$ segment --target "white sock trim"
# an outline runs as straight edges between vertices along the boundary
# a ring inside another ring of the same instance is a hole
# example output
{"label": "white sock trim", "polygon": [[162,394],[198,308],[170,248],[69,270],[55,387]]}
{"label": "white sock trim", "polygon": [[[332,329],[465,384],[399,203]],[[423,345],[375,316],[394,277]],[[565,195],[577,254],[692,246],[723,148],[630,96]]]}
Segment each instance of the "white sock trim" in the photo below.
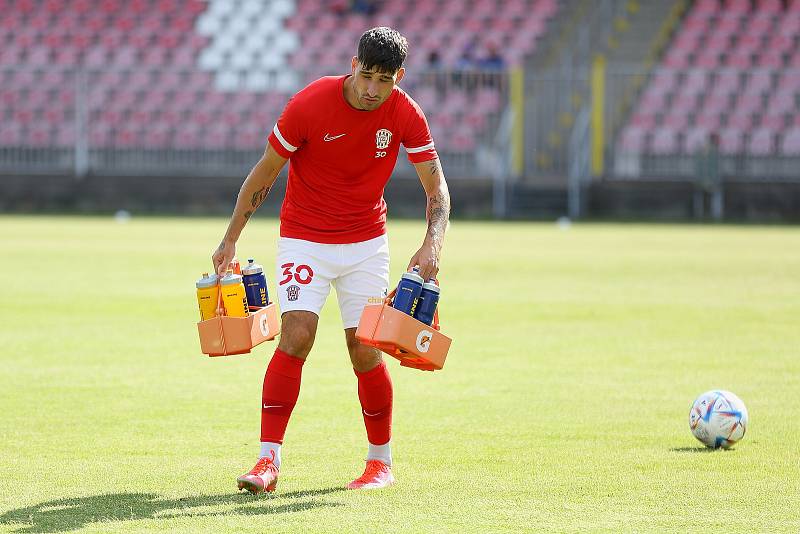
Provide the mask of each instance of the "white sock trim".
{"label": "white sock trim", "polygon": [[392,466],[391,445],[391,440],[385,444],[381,445],[376,445],[369,443],[367,456],[367,460],[378,460],[389,466]]}
{"label": "white sock trim", "polygon": [[276,443],[272,442],[261,442],[261,446],[260,451],[259,458],[266,457],[272,457],[274,451],[274,458],[273,462],[279,470],[281,466],[281,444]]}

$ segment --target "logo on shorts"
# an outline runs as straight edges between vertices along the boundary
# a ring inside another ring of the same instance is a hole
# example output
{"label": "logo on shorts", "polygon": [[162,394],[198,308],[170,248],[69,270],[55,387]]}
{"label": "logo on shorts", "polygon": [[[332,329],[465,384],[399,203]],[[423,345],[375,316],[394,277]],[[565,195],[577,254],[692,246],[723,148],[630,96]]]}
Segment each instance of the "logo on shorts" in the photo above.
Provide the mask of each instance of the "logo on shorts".
{"label": "logo on shorts", "polygon": [[423,353],[427,353],[430,347],[430,343],[433,337],[432,332],[427,330],[421,330],[416,339],[416,347],[419,351]]}
{"label": "logo on shorts", "polygon": [[286,288],[287,294],[287,299],[290,301],[297,301],[299,297],[299,293],[300,289],[298,285],[291,285]]}
{"label": "logo on shorts", "polygon": [[368,303],[371,304],[383,304],[388,295],[388,288],[384,288],[382,291],[382,295],[380,296],[373,296],[368,298]]}
{"label": "logo on shorts", "polygon": [[388,148],[388,147],[391,142],[392,132],[387,129],[379,129],[376,133],[376,148],[380,150]]}

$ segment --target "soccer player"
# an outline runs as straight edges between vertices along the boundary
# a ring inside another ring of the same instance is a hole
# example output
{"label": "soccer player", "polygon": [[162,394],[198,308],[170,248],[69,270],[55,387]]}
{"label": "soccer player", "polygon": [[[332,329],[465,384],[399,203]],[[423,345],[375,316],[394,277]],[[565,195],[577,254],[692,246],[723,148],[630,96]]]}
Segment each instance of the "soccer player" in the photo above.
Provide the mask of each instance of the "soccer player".
{"label": "soccer player", "polygon": [[423,111],[397,84],[403,79],[408,43],[396,30],[379,26],[362,34],[348,75],[324,77],[313,82],[290,99],[269,137],[266,150],[242,184],[226,234],[212,258],[216,271],[221,275],[235,255],[235,244],[251,215],[264,201],[283,166],[289,161],[288,186],[281,210],[276,272],[277,293],[282,313],[282,333],[265,375],[262,393],[260,458],[249,472],[237,478],[239,488],[255,493],[275,490],[281,464],[281,449],[287,424],[298,397],[303,367],[314,342],[320,312],[332,285],[336,290],[350,360],[357,378],[357,388],[368,440],[366,467],[362,475],[346,485],[350,489],[382,488],[392,484],[391,427],[393,389],[388,371],[379,351],[356,341],[355,332],[364,305],[382,300],[389,286],[389,255],[383,192],[396,162],[401,143],[414,166],[427,196],[427,231],[421,246],[410,259],[408,269],[418,265],[421,277],[428,279],[436,276],[450,208],[449,192]]}

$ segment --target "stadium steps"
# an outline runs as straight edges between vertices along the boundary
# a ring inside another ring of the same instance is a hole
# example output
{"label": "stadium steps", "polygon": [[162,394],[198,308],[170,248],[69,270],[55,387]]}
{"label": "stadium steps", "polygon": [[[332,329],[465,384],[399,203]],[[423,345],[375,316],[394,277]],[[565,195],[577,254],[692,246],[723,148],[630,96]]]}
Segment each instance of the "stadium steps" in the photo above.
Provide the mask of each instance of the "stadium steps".
{"label": "stadium steps", "polygon": [[612,111],[607,128],[614,138],[627,119],[639,93],[644,86],[648,75],[669,43],[689,5],[689,0],[666,2],[662,0],[631,0],[626,4],[627,19],[620,19],[614,23],[622,29],[619,36],[610,36],[608,51],[608,64],[620,67],[631,75],[623,78],[609,79],[609,86],[606,92],[607,108]]}
{"label": "stadium steps", "polygon": [[549,188],[523,183],[518,183],[511,186],[510,196],[509,219],[554,219],[568,214],[568,199],[566,190],[562,188]]}
{"label": "stadium steps", "polygon": [[544,180],[552,180],[554,165],[551,149],[560,147],[563,141],[558,127],[559,121],[567,122],[580,98],[580,93],[567,94],[555,85],[560,83],[567,65],[573,61],[571,43],[577,40],[579,34],[586,25],[592,10],[592,0],[565,0],[557,17],[552,22],[551,31],[542,43],[541,52],[530,62],[526,82],[525,117],[527,146],[531,154],[526,161],[525,175],[530,179],[534,177],[539,184]]}
{"label": "stadium steps", "polygon": [[606,54],[611,45],[629,26],[625,18],[628,8],[635,0],[625,2],[579,2],[572,14],[572,19],[567,26],[575,30],[566,38],[556,54],[557,58],[552,67],[546,70],[540,84],[550,97],[534,101],[533,116],[527,117],[536,128],[535,156],[528,173],[535,181],[549,180],[554,176],[562,177],[562,187],[566,187],[565,179],[570,159],[568,144],[575,120],[590,99],[589,78],[593,58],[598,54]]}

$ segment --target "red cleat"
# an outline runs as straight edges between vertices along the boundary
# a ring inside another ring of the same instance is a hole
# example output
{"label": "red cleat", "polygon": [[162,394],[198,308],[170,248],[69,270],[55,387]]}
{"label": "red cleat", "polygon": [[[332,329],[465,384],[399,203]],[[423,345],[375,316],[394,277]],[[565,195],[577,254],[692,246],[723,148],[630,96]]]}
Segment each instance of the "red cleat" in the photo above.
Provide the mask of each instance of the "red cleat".
{"label": "red cleat", "polygon": [[258,494],[264,492],[273,492],[276,488],[279,471],[273,462],[275,454],[273,450],[271,458],[265,457],[260,458],[254,467],[247,473],[237,478],[238,488],[240,490],[244,489],[253,494]]}
{"label": "red cleat", "polygon": [[347,489],[377,489],[387,487],[393,484],[395,480],[391,472],[391,467],[378,460],[367,460],[364,473],[358,478],[347,485]]}

